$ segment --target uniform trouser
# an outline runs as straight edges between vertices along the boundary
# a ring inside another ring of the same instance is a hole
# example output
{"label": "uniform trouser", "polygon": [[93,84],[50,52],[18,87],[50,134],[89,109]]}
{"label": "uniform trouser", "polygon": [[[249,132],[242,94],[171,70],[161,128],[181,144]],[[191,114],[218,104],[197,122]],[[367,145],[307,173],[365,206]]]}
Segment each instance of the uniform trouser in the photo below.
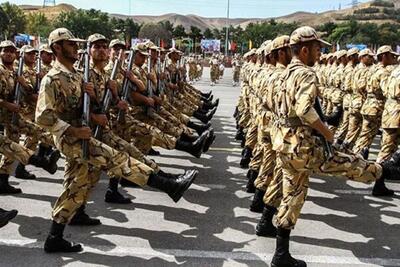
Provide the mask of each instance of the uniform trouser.
{"label": "uniform trouser", "polygon": [[190,117],[184,114],[177,109],[168,102],[170,101],[164,101],[163,103],[163,107],[168,111],[174,115],[174,116],[180,120],[180,122],[186,125],[187,125],[190,120]]}
{"label": "uniform trouser", "polygon": [[264,195],[263,200],[264,204],[277,208],[278,208],[280,204],[283,197],[282,186],[282,182],[283,178],[282,169],[280,163],[280,161],[275,159],[275,165],[274,167],[272,180],[270,182]]}
{"label": "uniform trouser", "polygon": [[264,191],[266,191],[270,183],[273,178],[273,174],[276,161],[276,155],[275,151],[272,150],[272,146],[271,142],[265,142],[263,145],[263,156],[261,166],[258,177],[257,178],[254,183],[254,186],[258,189]]}
{"label": "uniform trouser", "polygon": [[358,112],[356,113],[350,113],[349,118],[349,123],[348,130],[346,135],[345,140],[350,146],[351,149],[354,145],[358,137],[361,130],[362,121],[362,117],[360,113]]}
{"label": "uniform trouser", "polygon": [[171,123],[160,116],[157,113],[153,112],[153,113],[149,115],[144,112],[139,112],[141,113],[134,114],[134,118],[138,119],[138,120],[150,125],[158,128],[165,133],[166,133],[175,137],[179,137],[182,134],[183,130],[175,126]]}
{"label": "uniform trouser", "polygon": [[129,142],[134,141],[135,145],[142,153],[147,154],[149,151],[152,145],[161,147],[167,149],[174,149],[176,145],[176,138],[163,132],[158,128],[145,123],[135,119],[131,115],[126,114],[124,123],[117,123],[114,117],[113,126],[113,131],[119,136],[125,140]]}
{"label": "uniform trouser", "polygon": [[250,128],[249,126],[246,135],[246,139],[245,146],[250,148],[253,150],[257,143],[258,127],[258,125],[256,121],[252,120],[250,123]]}
{"label": "uniform trouser", "polygon": [[[24,145],[27,149],[35,151],[38,141],[39,141],[53,147],[54,143],[52,137],[49,133],[47,133],[41,128],[32,122],[20,118],[18,121],[18,126],[12,126],[11,124],[5,125],[5,135],[11,140],[19,144],[20,135],[24,133],[27,137],[24,143]],[[4,173],[11,174],[13,170],[13,164],[15,160],[14,157],[10,157],[10,158],[5,155],[0,162],[0,173]]]}
{"label": "uniform trouser", "polygon": [[345,140],[346,135],[348,130],[349,122],[349,113],[348,109],[349,108],[345,109],[343,113],[343,117],[340,124],[338,129],[337,130],[335,134],[335,139],[341,140]]}
{"label": "uniform trouser", "polygon": [[116,150],[125,152],[129,154],[129,156],[145,164],[151,168],[157,173],[159,170],[159,166],[153,161],[148,158],[137,148],[133,144],[128,142],[120,137],[109,129],[105,129],[102,136],[101,141],[105,144]]}
{"label": "uniform trouser", "polygon": [[[27,165],[30,157],[34,154],[34,151],[27,148],[12,140],[6,136],[0,134],[0,154],[1,154],[9,160],[17,160],[21,162],[22,164]],[[1,169],[0,172],[2,174],[10,174],[9,169]]]}
{"label": "uniform trouser", "polygon": [[240,72],[238,71],[234,71],[233,76],[233,81],[237,83],[239,82],[239,76]]}
{"label": "uniform trouser", "polygon": [[255,170],[260,170],[261,166],[262,166],[264,154],[265,146],[265,142],[270,142],[270,135],[268,126],[270,120],[265,111],[261,110],[259,110],[258,109],[255,123],[258,125],[257,128],[257,143],[256,143],[252,152],[252,157],[249,166],[250,169]]}
{"label": "uniform trouser", "polygon": [[353,152],[356,153],[360,153],[363,148],[369,148],[378,132],[381,124],[381,117],[380,115],[376,116],[373,116],[363,115],[362,129],[354,147]]}
{"label": "uniform trouser", "polygon": [[286,229],[293,229],[297,221],[306,198],[309,185],[309,176],[313,173],[317,173],[332,176],[344,176],[351,180],[369,183],[374,181],[380,178],[382,174],[382,168],[379,164],[369,162],[354,154],[348,154],[340,152],[333,148],[334,152],[333,158],[329,160],[325,160],[322,144],[314,141],[302,140],[306,145],[296,149],[295,153],[288,154],[278,153],[277,157],[282,167],[283,178],[282,183],[282,188],[283,196],[277,216],[277,226]]}
{"label": "uniform trouser", "polygon": [[398,146],[399,131],[400,131],[398,128],[391,129],[385,128],[383,130],[381,142],[381,148],[377,158],[377,162],[379,163],[384,161],[390,158],[395,151],[397,150]]}
{"label": "uniform trouser", "polygon": [[86,161],[82,159],[82,142],[73,138],[65,137],[61,137],[58,143],[58,148],[66,157],[66,162],[65,179],[63,183],[64,190],[54,205],[52,215],[54,221],[63,224],[67,224],[74,215],[79,207],[86,202],[90,191],[99,179],[97,175],[89,175],[91,170],[98,170],[105,171],[111,177],[122,177],[139,185],[144,186],[153,170],[151,168],[129,156],[126,152],[121,152],[93,138],[89,139],[89,157]]}
{"label": "uniform trouser", "polygon": [[171,113],[163,107],[160,107],[159,111],[156,113],[166,120],[170,122],[176,127],[180,128],[184,134],[185,133],[187,135],[192,135],[194,134],[194,130],[191,129],[184,124],[176,117]]}

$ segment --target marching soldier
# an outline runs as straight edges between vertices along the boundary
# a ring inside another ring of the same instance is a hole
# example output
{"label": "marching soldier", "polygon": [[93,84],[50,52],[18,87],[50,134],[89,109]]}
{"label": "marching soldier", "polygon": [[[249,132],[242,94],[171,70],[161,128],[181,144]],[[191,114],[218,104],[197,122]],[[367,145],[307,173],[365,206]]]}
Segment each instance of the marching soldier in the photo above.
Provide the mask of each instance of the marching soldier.
{"label": "marching soldier", "polygon": [[[114,149],[98,140],[94,139],[90,127],[81,125],[82,111],[82,93],[86,94],[92,99],[97,99],[93,84],[89,82],[82,85],[82,75],[73,68],[74,64],[78,57],[78,42],[84,41],[74,37],[70,31],[64,28],[59,28],[50,33],[49,44],[56,58],[53,68],[43,79],[35,115],[37,123],[46,129],[53,135],[56,145],[66,157],[64,190],[53,207],[52,219],[52,225],[44,246],[45,252],[77,252],[82,250],[82,246],[65,240],[63,236],[65,225],[71,221],[73,217],[78,217],[82,221],[88,221],[88,217],[83,208],[90,192],[99,177],[89,175],[89,169],[98,169],[107,172],[110,176],[123,177],[141,186],[148,185],[165,192],[175,201],[179,200],[195,178],[183,176],[176,180],[157,175],[150,167],[128,156],[128,154]],[[95,109],[90,109],[85,116],[89,115],[92,123],[103,127],[108,127],[108,120],[105,114],[96,114]],[[88,145],[87,155],[82,149],[83,139]]]}
{"label": "marching soldier", "polygon": [[299,216],[307,195],[309,174],[316,173],[322,173],[328,175],[341,175],[349,179],[363,182],[384,181],[384,179],[399,179],[398,167],[394,169],[389,161],[383,164],[371,163],[352,153],[343,153],[328,145],[333,141],[333,134],[321,119],[321,108],[318,101],[318,85],[315,73],[311,68],[320,56],[320,46],[327,43],[320,39],[315,30],[310,27],[301,27],[294,31],[289,39],[293,55],[292,61],[281,77],[281,92],[279,96],[279,132],[274,141],[277,151],[277,159],[282,169],[283,175],[282,189],[283,195],[277,216],[277,243],[276,250],[271,263],[273,267],[284,266],[294,266],[301,267],[306,266],[306,262],[292,258],[289,251],[289,241],[291,229],[293,229]]}

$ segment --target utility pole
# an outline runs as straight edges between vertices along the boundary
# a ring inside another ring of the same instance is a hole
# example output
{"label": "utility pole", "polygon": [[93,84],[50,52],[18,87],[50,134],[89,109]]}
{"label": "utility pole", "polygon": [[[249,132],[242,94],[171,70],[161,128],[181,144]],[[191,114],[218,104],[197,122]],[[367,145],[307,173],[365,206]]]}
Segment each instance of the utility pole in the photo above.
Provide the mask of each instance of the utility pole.
{"label": "utility pole", "polygon": [[226,27],[226,32],[225,49],[225,56],[229,55],[228,54],[228,45],[229,39],[228,41],[229,33],[229,12],[230,4],[230,0],[227,0],[227,10]]}

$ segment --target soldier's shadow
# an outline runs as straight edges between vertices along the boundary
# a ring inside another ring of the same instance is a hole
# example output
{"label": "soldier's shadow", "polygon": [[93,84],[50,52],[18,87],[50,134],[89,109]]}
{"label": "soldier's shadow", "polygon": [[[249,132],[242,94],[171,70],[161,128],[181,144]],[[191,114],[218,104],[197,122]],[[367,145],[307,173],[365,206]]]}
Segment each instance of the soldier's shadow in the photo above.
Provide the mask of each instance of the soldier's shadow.
{"label": "soldier's shadow", "polygon": [[[400,219],[400,210],[394,211],[393,208],[397,208],[396,204],[391,202],[392,198],[375,198],[370,196],[371,188],[363,189],[356,189],[350,185],[346,184],[344,180],[332,177],[317,177],[325,182],[323,183],[311,183],[309,187],[322,192],[333,193],[338,196],[333,199],[315,196],[309,196],[307,200],[332,211],[345,212],[347,216],[342,216],[330,213],[322,215],[318,214],[306,213],[301,215],[302,219],[322,222],[338,231],[361,235],[362,239],[367,239],[367,242],[347,241],[338,239],[326,238],[315,238],[295,236],[295,230],[293,234],[292,240],[300,243],[318,246],[336,248],[350,251],[362,262],[371,263],[371,258],[392,259],[398,259],[399,255],[398,244],[399,246],[398,237],[400,234],[400,225],[387,222],[390,220],[396,220]],[[341,193],[346,191],[351,193]]]}

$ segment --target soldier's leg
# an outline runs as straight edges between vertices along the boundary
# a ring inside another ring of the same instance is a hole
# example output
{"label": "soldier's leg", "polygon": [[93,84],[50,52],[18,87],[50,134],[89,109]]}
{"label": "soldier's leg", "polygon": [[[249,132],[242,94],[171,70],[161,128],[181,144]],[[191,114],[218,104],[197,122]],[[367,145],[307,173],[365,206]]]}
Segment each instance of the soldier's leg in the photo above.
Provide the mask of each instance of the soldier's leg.
{"label": "soldier's leg", "polygon": [[396,151],[398,146],[398,142],[397,140],[399,136],[399,129],[383,129],[382,137],[381,142],[381,148],[379,153],[377,157],[377,162],[380,163],[390,158],[392,154]]}
{"label": "soldier's leg", "polygon": [[347,144],[347,148],[349,148],[351,149],[354,145],[359,135],[361,128],[362,121],[362,117],[360,113],[356,113],[354,114],[350,114],[349,118],[349,122],[348,131],[346,136],[345,141]]}
{"label": "soldier's leg", "polygon": [[335,139],[337,140],[341,140],[338,142],[343,142],[345,139],[347,133],[349,122],[349,111],[345,109],[343,115],[342,121],[341,121],[340,125],[335,134]]}
{"label": "soldier's leg", "polygon": [[249,122],[250,126],[247,131],[245,139],[245,146],[243,151],[242,158],[240,162],[240,166],[243,168],[248,168],[251,158],[253,155],[253,150],[257,142],[258,132],[258,122],[254,119]]}
{"label": "soldier's leg", "polygon": [[378,116],[363,116],[363,120],[362,127],[359,137],[356,142],[354,149],[353,148],[354,153],[359,153],[363,152],[363,155],[366,160],[368,157],[368,151],[375,137],[379,130],[380,124],[380,120]]}

